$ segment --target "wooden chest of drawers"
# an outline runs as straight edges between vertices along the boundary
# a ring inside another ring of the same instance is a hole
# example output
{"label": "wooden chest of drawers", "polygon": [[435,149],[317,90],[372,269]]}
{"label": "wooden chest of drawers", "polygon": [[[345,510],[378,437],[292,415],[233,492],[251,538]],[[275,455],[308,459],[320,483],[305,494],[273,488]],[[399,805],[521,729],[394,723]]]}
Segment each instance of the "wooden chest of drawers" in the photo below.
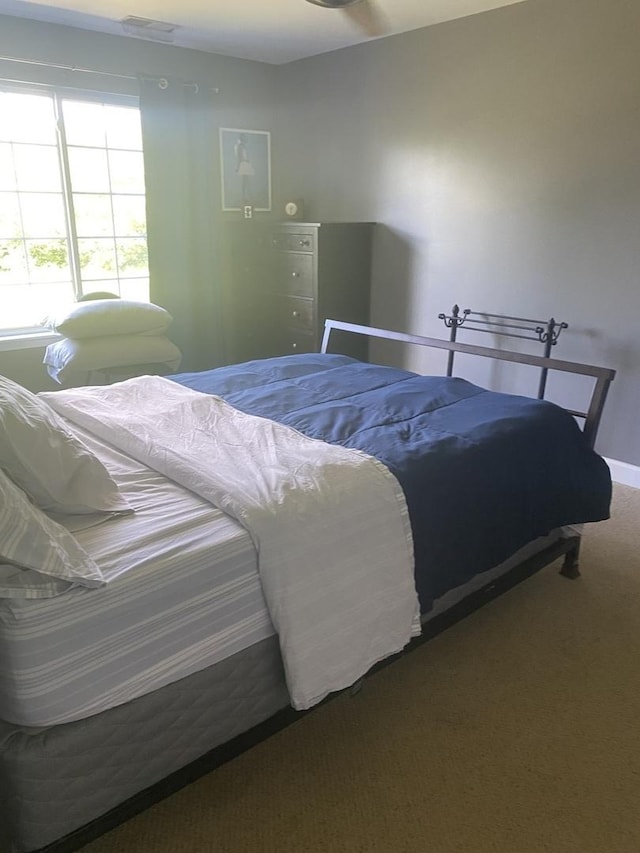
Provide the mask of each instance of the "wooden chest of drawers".
{"label": "wooden chest of drawers", "polygon": [[[248,226],[244,223],[234,223],[232,263],[233,342],[233,361],[299,352],[319,351],[325,318],[332,318],[358,323],[369,323],[369,311],[373,223],[311,223],[285,222]],[[339,342],[339,351],[364,360],[367,356],[366,340],[354,337]]]}

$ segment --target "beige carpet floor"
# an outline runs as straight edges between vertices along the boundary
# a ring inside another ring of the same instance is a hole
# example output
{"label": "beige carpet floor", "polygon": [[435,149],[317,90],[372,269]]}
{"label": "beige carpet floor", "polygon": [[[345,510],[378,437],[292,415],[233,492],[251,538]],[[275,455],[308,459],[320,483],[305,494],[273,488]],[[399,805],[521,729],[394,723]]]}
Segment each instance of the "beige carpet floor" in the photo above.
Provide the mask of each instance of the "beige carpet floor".
{"label": "beige carpet floor", "polygon": [[420,648],[369,678],[358,696],[343,696],[82,849],[91,853],[453,853],[640,853],[640,491],[616,486],[612,520],[588,527],[582,547],[580,580],[570,581],[557,574],[558,564],[547,568]]}

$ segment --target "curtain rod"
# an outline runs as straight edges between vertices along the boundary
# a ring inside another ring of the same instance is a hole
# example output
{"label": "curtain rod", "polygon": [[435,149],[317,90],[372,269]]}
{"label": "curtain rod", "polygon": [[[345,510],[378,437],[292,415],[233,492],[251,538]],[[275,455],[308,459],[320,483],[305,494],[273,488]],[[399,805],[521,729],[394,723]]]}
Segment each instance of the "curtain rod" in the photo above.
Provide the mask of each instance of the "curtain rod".
{"label": "curtain rod", "polygon": [[[0,56],[0,61],[13,62],[74,72],[92,74],[135,81],[142,79],[149,81],[157,82],[159,89],[167,89],[170,84],[168,78],[142,75],[130,75],[92,69],[76,66],[65,65],[42,61],[5,56]],[[200,87],[198,83],[192,82],[184,82],[181,86],[193,88],[195,93],[200,92]],[[206,91],[211,91],[216,94],[220,91],[218,87],[212,87]]]}

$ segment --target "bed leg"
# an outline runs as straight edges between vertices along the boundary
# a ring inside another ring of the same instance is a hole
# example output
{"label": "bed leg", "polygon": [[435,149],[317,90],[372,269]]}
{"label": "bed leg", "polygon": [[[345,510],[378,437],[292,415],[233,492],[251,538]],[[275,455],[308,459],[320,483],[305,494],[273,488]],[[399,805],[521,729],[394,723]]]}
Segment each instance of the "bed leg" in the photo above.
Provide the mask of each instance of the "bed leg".
{"label": "bed leg", "polygon": [[580,576],[579,563],[580,538],[576,538],[568,551],[566,552],[560,574],[570,579],[575,579]]}

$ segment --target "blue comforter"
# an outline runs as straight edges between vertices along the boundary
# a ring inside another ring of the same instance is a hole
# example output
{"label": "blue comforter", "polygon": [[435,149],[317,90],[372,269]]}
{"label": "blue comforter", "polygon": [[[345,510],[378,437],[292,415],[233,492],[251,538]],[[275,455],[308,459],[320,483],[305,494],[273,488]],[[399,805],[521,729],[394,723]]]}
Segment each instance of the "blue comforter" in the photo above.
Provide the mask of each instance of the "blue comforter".
{"label": "blue comforter", "polygon": [[416,563],[416,585],[423,613],[429,610],[434,599],[507,558],[526,543],[562,525],[607,519],[611,495],[611,478],[606,462],[588,447],[574,419],[554,404],[517,396],[487,391],[462,379],[422,376],[404,370],[363,363],[345,356],[328,354],[302,354],[248,362],[203,372],[178,374],[169,378],[198,391],[219,395],[238,409],[287,424],[311,437],[358,449],[378,458],[394,473],[404,490],[412,523]]}

